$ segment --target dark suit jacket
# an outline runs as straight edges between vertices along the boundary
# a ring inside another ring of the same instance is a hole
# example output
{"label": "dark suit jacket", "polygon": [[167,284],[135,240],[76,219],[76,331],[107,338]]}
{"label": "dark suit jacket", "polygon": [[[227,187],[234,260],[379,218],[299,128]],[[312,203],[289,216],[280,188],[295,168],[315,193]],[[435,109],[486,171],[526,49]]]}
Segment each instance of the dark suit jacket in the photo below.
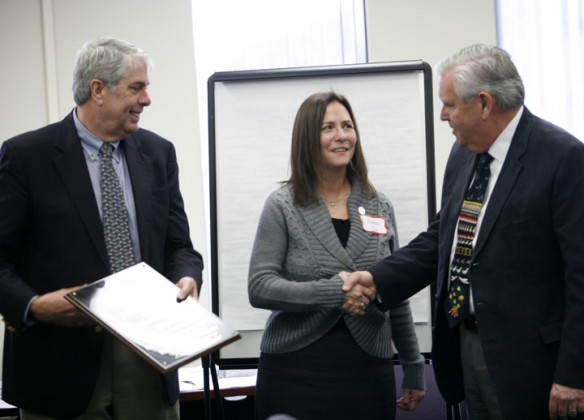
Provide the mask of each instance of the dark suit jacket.
{"label": "dark suit jacket", "polygon": [[[80,414],[86,406],[94,388],[100,359],[103,335],[93,327],[69,328],[39,323],[27,329],[22,323],[28,302],[35,295],[92,282],[109,274],[103,231],[93,190],[80,141],[71,113],[63,121],[16,137],[5,142],[0,153],[0,312],[9,326],[5,336],[3,370],[3,399],[17,406],[52,416],[67,417]],[[184,276],[195,277],[200,291],[203,265],[201,256],[193,249],[178,183],[178,171],[175,151],[170,142],[147,130],[140,130],[123,141],[135,199],[142,260],[174,282]],[[177,373],[166,378],[170,404],[175,403],[178,396]]]}
{"label": "dark suit jacket", "polygon": [[[552,382],[584,389],[584,144],[562,130],[534,116],[525,108],[485,213],[474,254],[470,276],[479,331],[487,366],[506,419],[548,419],[547,406]],[[454,403],[464,398],[460,365],[458,330],[448,329],[444,304],[447,291],[450,256],[455,228],[463,196],[473,170],[476,155],[456,145],[452,149],[445,172],[440,213],[428,229],[409,244],[371,269],[384,305],[388,308],[437,279],[437,293],[433,345],[433,362],[440,390],[447,400]]]}

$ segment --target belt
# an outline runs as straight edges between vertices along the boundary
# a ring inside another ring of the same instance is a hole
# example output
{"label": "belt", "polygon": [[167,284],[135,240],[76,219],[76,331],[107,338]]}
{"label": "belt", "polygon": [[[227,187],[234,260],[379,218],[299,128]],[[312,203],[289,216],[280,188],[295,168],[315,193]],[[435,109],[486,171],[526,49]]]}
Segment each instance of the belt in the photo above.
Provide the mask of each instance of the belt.
{"label": "belt", "polygon": [[478,325],[477,320],[475,315],[468,315],[465,319],[461,320],[465,328],[469,331],[473,332],[478,333]]}

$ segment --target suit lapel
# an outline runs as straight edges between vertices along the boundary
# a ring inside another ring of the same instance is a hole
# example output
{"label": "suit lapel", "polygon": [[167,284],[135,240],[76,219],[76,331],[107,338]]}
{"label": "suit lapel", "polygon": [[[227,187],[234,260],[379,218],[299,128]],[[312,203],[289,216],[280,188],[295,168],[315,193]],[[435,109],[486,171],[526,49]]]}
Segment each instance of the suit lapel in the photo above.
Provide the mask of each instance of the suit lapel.
{"label": "suit lapel", "polygon": [[[440,219],[446,222],[442,236],[444,242],[441,246],[441,249],[452,250],[452,243],[466,189],[468,188],[475,167],[476,157],[475,153],[468,153],[461,161],[459,165],[459,169],[454,168],[454,174],[450,176],[452,180],[452,186],[449,191],[445,194],[446,199],[443,200]],[[444,252],[442,256],[446,260],[445,267],[449,267],[450,252]]]}
{"label": "suit lapel", "polygon": [[84,224],[89,235],[105,265],[108,266],[108,262],[103,233],[102,225],[93,189],[80,140],[77,135],[72,115],[70,114],[63,121],[60,131],[56,140],[55,145],[59,152],[54,160],[55,166],[64,185],[67,190],[80,217]]}
{"label": "suit lapel", "polygon": [[135,203],[137,222],[142,260],[144,261],[148,260],[149,241],[148,230],[142,227],[148,226],[148,222],[151,218],[152,204],[152,172],[150,159],[143,153],[140,141],[135,133],[123,141],[126,160],[131,180],[133,195]]}
{"label": "suit lapel", "polygon": [[531,130],[532,120],[531,115],[527,109],[524,109],[524,113],[516,130],[499,176],[488,203],[477,240],[477,243],[473,252],[475,256],[479,254],[484,244],[487,240],[495,224],[508,197],[511,193],[518,176],[523,167],[520,159],[527,149],[529,131]]}
{"label": "suit lapel", "polygon": [[441,208],[439,213],[440,223],[440,231],[439,246],[441,250],[439,264],[440,269],[437,280],[438,299],[439,305],[442,305],[448,289],[448,285],[451,250],[453,245],[454,233],[457,224],[464,195],[470,181],[474,168],[476,159],[476,155],[458,146],[454,146],[451,156],[447,165],[444,181],[442,196]]}

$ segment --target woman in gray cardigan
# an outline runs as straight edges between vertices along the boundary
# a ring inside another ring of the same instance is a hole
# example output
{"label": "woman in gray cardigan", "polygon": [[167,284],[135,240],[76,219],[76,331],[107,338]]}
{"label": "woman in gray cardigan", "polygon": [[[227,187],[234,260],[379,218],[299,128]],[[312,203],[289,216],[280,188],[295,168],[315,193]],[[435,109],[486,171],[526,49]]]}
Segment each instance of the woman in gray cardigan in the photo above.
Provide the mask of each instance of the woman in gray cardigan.
{"label": "woman in gray cardigan", "polygon": [[359,313],[345,313],[341,307],[350,296],[343,294],[340,272],[365,269],[395,250],[398,242],[394,213],[390,202],[383,194],[376,192],[369,182],[356,124],[350,104],[342,95],[329,92],[311,95],[303,102],[296,116],[292,136],[291,178],[268,197],[261,215],[250,262],[248,287],[250,303],[255,307],[271,310],[262,339],[256,391],[256,419],[263,420],[274,414],[288,414],[300,420],[322,419],[391,419],[395,418],[396,396],[392,357],[392,339],[404,369],[403,396],[397,403],[400,408],[413,409],[424,396],[424,360],[420,354],[408,301],[388,312],[381,312],[374,302],[362,301]]}

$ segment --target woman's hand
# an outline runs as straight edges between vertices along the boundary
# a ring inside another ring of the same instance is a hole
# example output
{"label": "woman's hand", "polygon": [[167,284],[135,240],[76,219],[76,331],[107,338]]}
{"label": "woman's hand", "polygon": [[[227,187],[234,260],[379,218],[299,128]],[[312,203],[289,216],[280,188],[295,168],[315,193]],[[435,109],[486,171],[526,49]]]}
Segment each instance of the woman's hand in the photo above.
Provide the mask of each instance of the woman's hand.
{"label": "woman's hand", "polygon": [[[364,284],[360,282],[354,282],[351,288],[347,287],[347,281],[350,275],[349,273],[344,271],[339,273],[339,275],[344,282],[343,289],[345,296],[345,301],[342,306],[342,309],[354,316],[360,316],[365,313],[371,301],[376,298],[377,291],[375,285],[372,281],[368,284]],[[354,278],[354,273],[350,276]],[[360,273],[367,273],[365,272],[357,272]]]}
{"label": "woman's hand", "polygon": [[404,388],[402,397],[396,401],[396,406],[403,410],[409,411],[414,410],[425,396],[425,391],[421,390],[412,389]]}

